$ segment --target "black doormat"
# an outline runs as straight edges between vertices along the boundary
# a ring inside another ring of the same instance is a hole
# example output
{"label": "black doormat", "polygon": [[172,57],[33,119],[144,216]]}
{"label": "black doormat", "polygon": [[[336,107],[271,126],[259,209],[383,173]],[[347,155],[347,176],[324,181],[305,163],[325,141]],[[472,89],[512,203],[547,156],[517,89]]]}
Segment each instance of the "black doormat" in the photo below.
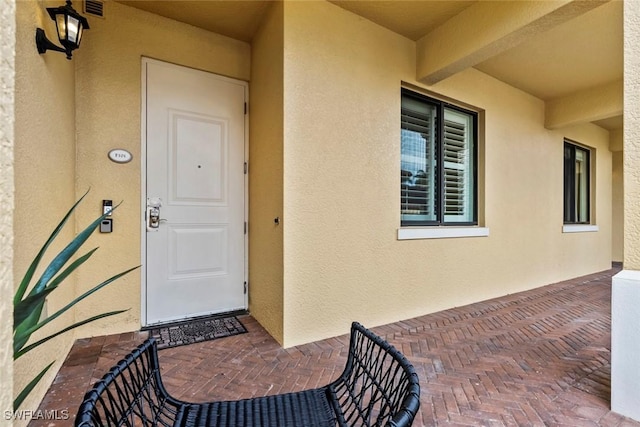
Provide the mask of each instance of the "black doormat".
{"label": "black doormat", "polygon": [[149,336],[156,338],[158,349],[164,349],[231,336],[246,333],[246,329],[242,324],[234,315],[230,317],[223,317],[199,319],[194,320],[152,329],[149,332]]}

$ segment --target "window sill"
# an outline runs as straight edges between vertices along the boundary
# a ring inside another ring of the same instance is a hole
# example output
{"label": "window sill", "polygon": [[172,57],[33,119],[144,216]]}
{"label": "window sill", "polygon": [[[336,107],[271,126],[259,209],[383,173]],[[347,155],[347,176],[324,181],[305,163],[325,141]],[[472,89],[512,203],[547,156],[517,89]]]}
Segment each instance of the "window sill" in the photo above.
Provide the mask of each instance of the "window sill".
{"label": "window sill", "polygon": [[480,237],[485,237],[489,236],[489,228],[483,227],[431,227],[427,228],[402,228],[398,229],[397,240],[426,239],[451,238]]}
{"label": "window sill", "polygon": [[572,233],[593,232],[598,232],[600,227],[596,225],[584,224],[568,224],[563,226],[562,233]]}

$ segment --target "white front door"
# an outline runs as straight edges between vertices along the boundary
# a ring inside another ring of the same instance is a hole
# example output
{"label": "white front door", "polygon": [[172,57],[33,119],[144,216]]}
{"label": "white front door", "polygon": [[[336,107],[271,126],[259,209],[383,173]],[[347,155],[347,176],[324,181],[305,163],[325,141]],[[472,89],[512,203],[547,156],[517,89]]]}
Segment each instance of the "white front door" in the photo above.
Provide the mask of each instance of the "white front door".
{"label": "white front door", "polygon": [[245,104],[247,93],[247,83],[205,72],[143,58],[143,112],[145,118],[143,138],[146,148],[145,227],[144,238],[146,287],[143,305],[147,325],[246,308],[245,265]]}

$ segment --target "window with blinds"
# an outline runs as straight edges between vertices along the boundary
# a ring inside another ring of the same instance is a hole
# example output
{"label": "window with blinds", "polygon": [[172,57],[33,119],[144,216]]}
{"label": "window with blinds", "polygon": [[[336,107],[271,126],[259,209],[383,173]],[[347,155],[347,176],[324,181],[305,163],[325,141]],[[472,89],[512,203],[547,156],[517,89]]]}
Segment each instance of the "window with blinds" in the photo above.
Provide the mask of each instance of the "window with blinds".
{"label": "window with blinds", "polygon": [[564,145],[564,224],[590,224],[590,150],[565,140]]}
{"label": "window with blinds", "polygon": [[476,201],[476,155],[475,132],[476,113],[466,111],[416,93],[403,89],[402,93],[401,124],[401,225],[423,225],[476,224]]}

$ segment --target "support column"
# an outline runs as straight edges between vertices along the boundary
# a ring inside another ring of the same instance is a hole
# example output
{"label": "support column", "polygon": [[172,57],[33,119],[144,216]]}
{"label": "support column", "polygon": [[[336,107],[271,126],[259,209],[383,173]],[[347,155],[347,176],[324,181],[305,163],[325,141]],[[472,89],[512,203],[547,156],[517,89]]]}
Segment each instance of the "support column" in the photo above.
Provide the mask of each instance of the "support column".
{"label": "support column", "polygon": [[640,47],[640,2],[628,1],[624,3],[624,126],[623,148],[624,208],[624,270],[613,278],[612,300],[611,391],[611,409],[620,414],[640,421],[640,357],[640,208],[640,151]]}
{"label": "support column", "polygon": [[4,420],[4,413],[12,408],[13,396],[13,358],[12,339],[13,307],[12,303],[14,287],[13,280],[13,217],[14,195],[13,161],[14,141],[14,122],[15,58],[16,40],[15,36],[16,26],[16,0],[0,0],[0,63],[0,418]]}

